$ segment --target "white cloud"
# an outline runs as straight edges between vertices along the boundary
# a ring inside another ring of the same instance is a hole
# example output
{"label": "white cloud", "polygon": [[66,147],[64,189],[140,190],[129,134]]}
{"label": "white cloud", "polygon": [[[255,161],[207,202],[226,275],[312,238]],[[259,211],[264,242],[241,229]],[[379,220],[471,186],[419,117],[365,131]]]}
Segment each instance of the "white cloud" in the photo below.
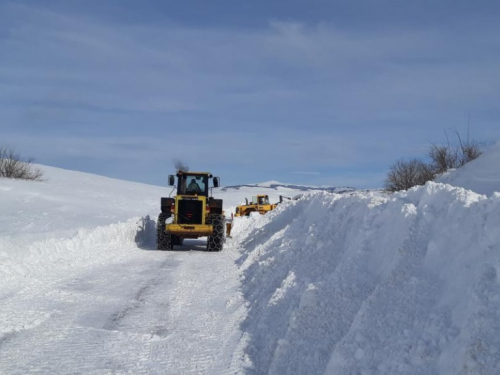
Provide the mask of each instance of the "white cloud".
{"label": "white cloud", "polygon": [[264,29],[207,29],[167,24],[151,26],[111,25],[87,18],[10,4],[2,7],[0,49],[5,52],[0,69],[0,108],[6,129],[17,129],[9,137],[53,160],[69,155],[83,158],[86,152],[103,160],[159,160],[162,154],[179,158],[187,144],[195,145],[191,164],[198,162],[250,167],[259,164],[270,173],[278,169],[298,176],[321,167],[342,168],[385,168],[396,158],[421,152],[413,147],[440,138],[443,129],[454,126],[471,111],[474,120],[473,133],[478,136],[500,137],[499,127],[492,129],[499,114],[497,104],[500,97],[498,26],[472,32],[440,29],[423,29],[369,32],[365,30],[349,31],[326,24],[315,25],[274,20]]}

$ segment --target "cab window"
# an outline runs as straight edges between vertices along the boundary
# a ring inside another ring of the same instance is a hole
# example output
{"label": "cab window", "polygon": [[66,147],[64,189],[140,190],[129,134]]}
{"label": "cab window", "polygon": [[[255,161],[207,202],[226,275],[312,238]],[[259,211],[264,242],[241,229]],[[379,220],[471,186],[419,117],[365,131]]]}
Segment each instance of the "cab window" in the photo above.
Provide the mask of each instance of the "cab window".
{"label": "cab window", "polygon": [[258,204],[261,205],[267,205],[269,204],[269,200],[268,197],[259,197],[258,200]]}
{"label": "cab window", "polygon": [[205,195],[207,192],[207,184],[208,180],[207,176],[184,175],[182,179],[181,190],[181,194],[188,194],[186,195],[195,194],[200,194]]}

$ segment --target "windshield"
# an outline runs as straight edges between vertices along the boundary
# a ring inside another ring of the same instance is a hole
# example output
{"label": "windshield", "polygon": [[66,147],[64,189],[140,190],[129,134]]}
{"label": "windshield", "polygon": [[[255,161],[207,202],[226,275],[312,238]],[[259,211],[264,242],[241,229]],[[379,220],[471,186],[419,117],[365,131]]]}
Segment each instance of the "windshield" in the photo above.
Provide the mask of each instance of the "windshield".
{"label": "windshield", "polygon": [[253,196],[252,199],[252,204],[263,205],[269,204],[269,200],[267,196]]}
{"label": "windshield", "polygon": [[259,200],[259,204],[261,205],[265,205],[269,204],[269,200],[267,196],[261,196],[257,199]]}
{"label": "windshield", "polygon": [[184,174],[180,176],[179,175],[178,194],[185,195],[203,195],[208,196],[208,175],[184,175]]}

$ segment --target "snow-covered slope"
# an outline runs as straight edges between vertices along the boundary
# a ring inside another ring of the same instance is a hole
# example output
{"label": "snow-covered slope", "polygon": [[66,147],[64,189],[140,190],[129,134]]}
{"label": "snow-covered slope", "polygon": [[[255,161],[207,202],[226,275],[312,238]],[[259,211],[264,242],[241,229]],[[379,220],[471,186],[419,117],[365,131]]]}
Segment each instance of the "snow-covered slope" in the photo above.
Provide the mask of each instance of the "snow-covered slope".
{"label": "snow-covered slope", "polygon": [[[223,253],[206,253],[202,242],[190,241],[176,252],[154,251],[155,222],[161,196],[169,196],[170,188],[138,184],[43,166],[48,181],[41,183],[0,179],[0,373],[78,373],[291,374],[460,374],[500,374],[500,194],[494,182],[499,177],[494,148],[465,169],[457,170],[453,182],[474,189],[483,195],[458,187],[431,182],[425,186],[390,195],[379,192],[349,192],[341,195],[323,191],[309,192],[297,201],[287,201],[271,213],[234,219],[233,238],[227,240]],[[296,196],[301,190],[271,184],[214,189],[214,196],[223,198],[227,216],[248,196],[267,193],[274,202],[281,196]]]}
{"label": "snow-covered slope", "polygon": [[242,247],[241,266],[243,274],[243,293],[250,307],[243,326],[246,332],[248,363],[248,373],[259,374],[500,374],[500,286],[498,274],[500,265],[500,193],[488,198],[463,189],[430,182],[426,186],[393,195],[367,194],[356,193],[342,196],[316,192],[295,202],[290,202],[265,216],[236,219],[234,232]]}
{"label": "snow-covered slope", "polygon": [[[76,172],[41,166],[46,174],[47,182],[32,182],[0,178],[0,374],[88,374],[130,373],[164,374],[226,374],[238,372],[241,367],[239,359],[243,350],[239,342],[240,335],[239,325],[246,311],[239,287],[239,270],[234,261],[240,256],[233,244],[228,243],[222,253],[206,253],[204,240],[189,240],[175,252],[155,251],[156,224],[154,220],[159,211],[160,197],[169,195],[172,189],[122,181]],[[224,193],[226,211],[244,201],[244,197],[261,193],[261,188],[247,188]],[[214,196],[221,197],[221,192],[214,188]]]}
{"label": "snow-covered slope", "polygon": [[463,187],[476,192],[480,194],[484,194],[490,196],[495,192],[500,192],[500,141],[494,145],[487,149],[481,157],[468,163],[461,168],[448,172],[436,179],[437,182],[445,183],[450,185]]}
{"label": "snow-covered slope", "polygon": [[[11,288],[34,284],[47,283],[69,272],[115,260],[121,257],[120,248],[133,246],[149,240],[139,229],[146,221],[148,215],[157,215],[159,198],[165,192],[164,188],[124,181],[78,172],[43,166],[39,166],[44,170],[46,181],[40,182],[6,179],[0,179],[0,295],[10,293]],[[153,231],[151,221],[147,229]]]}
{"label": "snow-covered slope", "polygon": [[[122,254],[119,249],[147,242],[150,248],[154,248],[155,220],[159,212],[161,196],[169,196],[173,187],[161,187],[113,179],[95,175],[39,165],[45,174],[46,182],[37,182],[0,178],[0,295],[15,285],[19,286],[31,282],[48,282],[46,277],[55,276],[58,271],[66,272],[91,266],[119,258]],[[244,198],[268,192],[272,201],[278,201],[280,195],[297,195],[297,190],[282,188],[275,189],[255,187],[247,187],[240,189],[214,189],[213,194],[217,197],[223,197],[226,213],[229,217],[236,206],[244,202]],[[102,252],[103,246],[109,249]]]}
{"label": "snow-covered slope", "polygon": [[234,213],[237,206],[245,203],[245,197],[251,202],[253,196],[260,194],[268,194],[271,203],[275,203],[280,201],[280,196],[292,198],[298,195],[302,191],[284,187],[278,187],[274,188],[266,187],[262,187],[255,185],[246,185],[248,186],[226,187],[216,190],[214,188],[214,196],[222,197],[224,200],[224,208],[227,217],[230,217],[230,213]]}

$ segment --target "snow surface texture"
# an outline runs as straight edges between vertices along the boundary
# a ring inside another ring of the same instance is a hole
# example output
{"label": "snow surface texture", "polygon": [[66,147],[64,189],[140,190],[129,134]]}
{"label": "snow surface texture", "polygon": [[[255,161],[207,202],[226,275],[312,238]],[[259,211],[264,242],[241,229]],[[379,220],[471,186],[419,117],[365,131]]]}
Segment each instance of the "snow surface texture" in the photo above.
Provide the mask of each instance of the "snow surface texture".
{"label": "snow surface texture", "polygon": [[[101,246],[110,247],[118,251],[122,247],[139,246],[144,243],[152,249],[155,247],[155,221],[160,209],[160,197],[169,195],[172,191],[172,187],[160,187],[108,178],[80,172],[70,171],[44,166],[38,166],[45,171],[46,182],[37,182],[7,179],[0,179],[0,297],[9,286],[38,280],[35,275],[47,276],[62,268],[81,267],[95,263],[106,262],[120,255],[108,250],[103,252]],[[224,196],[224,208],[228,217],[236,206],[244,202],[244,196],[250,198],[258,193],[269,194],[271,202],[277,202],[280,195],[294,195],[298,192],[285,188],[281,189],[251,188],[239,190],[228,189],[222,196],[216,188],[213,193],[215,197]]]}
{"label": "snow surface texture", "polygon": [[[45,167],[47,182],[40,183],[0,179],[0,374],[40,373],[79,374],[133,373],[138,374],[450,374],[500,374],[500,192],[500,186],[489,183],[499,176],[488,164],[500,157],[498,146],[476,161],[478,170],[488,171],[490,178],[481,180],[457,170],[464,185],[474,183],[481,194],[437,182],[388,196],[378,192],[353,192],[341,195],[322,192],[307,194],[297,201],[287,201],[269,214],[234,219],[233,235],[221,253],[206,253],[204,240],[189,241],[175,252],[154,251],[155,222],[161,196],[168,196],[171,188],[151,186]],[[263,192],[276,202],[279,195],[295,196],[298,192],[288,188],[244,187],[237,189],[214,189],[214,196],[223,198],[227,215],[246,198]]]}
{"label": "snow surface texture", "polygon": [[[47,182],[34,182],[0,179],[0,374],[108,374],[122,373],[145,374],[232,374],[239,372],[244,354],[240,328],[246,310],[240,289],[239,276],[236,260],[240,254],[230,240],[222,253],[205,253],[206,239],[185,241],[185,245],[174,252],[155,251],[156,217],[159,213],[160,197],[169,195],[173,188],[151,186],[42,166],[46,174]],[[296,191],[285,189],[246,188],[239,191],[230,188],[223,195],[227,212],[257,193],[270,193],[272,201],[277,201],[279,195],[297,195]],[[214,196],[219,197],[219,190],[214,188]]]}
{"label": "snow surface texture", "polygon": [[[125,245],[134,246],[144,241],[138,228],[149,215],[153,217],[158,214],[159,196],[167,189],[131,182],[126,182],[79,172],[67,171],[55,168],[40,166],[45,172],[47,182],[39,182],[5,179],[0,179],[0,288],[0,297],[9,287],[42,280],[46,283],[46,278],[62,269],[69,269],[107,261],[118,256],[109,250],[103,251],[102,247],[117,249]],[[148,230],[152,229],[150,224]]]}
{"label": "snow surface texture", "polygon": [[249,311],[243,326],[248,341],[249,373],[268,374],[500,374],[500,286],[498,276],[500,269],[500,194],[488,198],[463,189],[430,182],[425,186],[391,196],[358,193],[347,196],[316,193],[282,207],[265,216],[254,216],[235,221],[237,236],[244,250],[239,261],[244,274],[243,293],[249,304]]}
{"label": "snow surface texture", "polygon": [[437,179],[436,181],[466,188],[476,192],[480,194],[484,194],[490,196],[495,192],[500,191],[500,141],[485,151],[481,157],[468,163],[460,168],[446,173]]}

